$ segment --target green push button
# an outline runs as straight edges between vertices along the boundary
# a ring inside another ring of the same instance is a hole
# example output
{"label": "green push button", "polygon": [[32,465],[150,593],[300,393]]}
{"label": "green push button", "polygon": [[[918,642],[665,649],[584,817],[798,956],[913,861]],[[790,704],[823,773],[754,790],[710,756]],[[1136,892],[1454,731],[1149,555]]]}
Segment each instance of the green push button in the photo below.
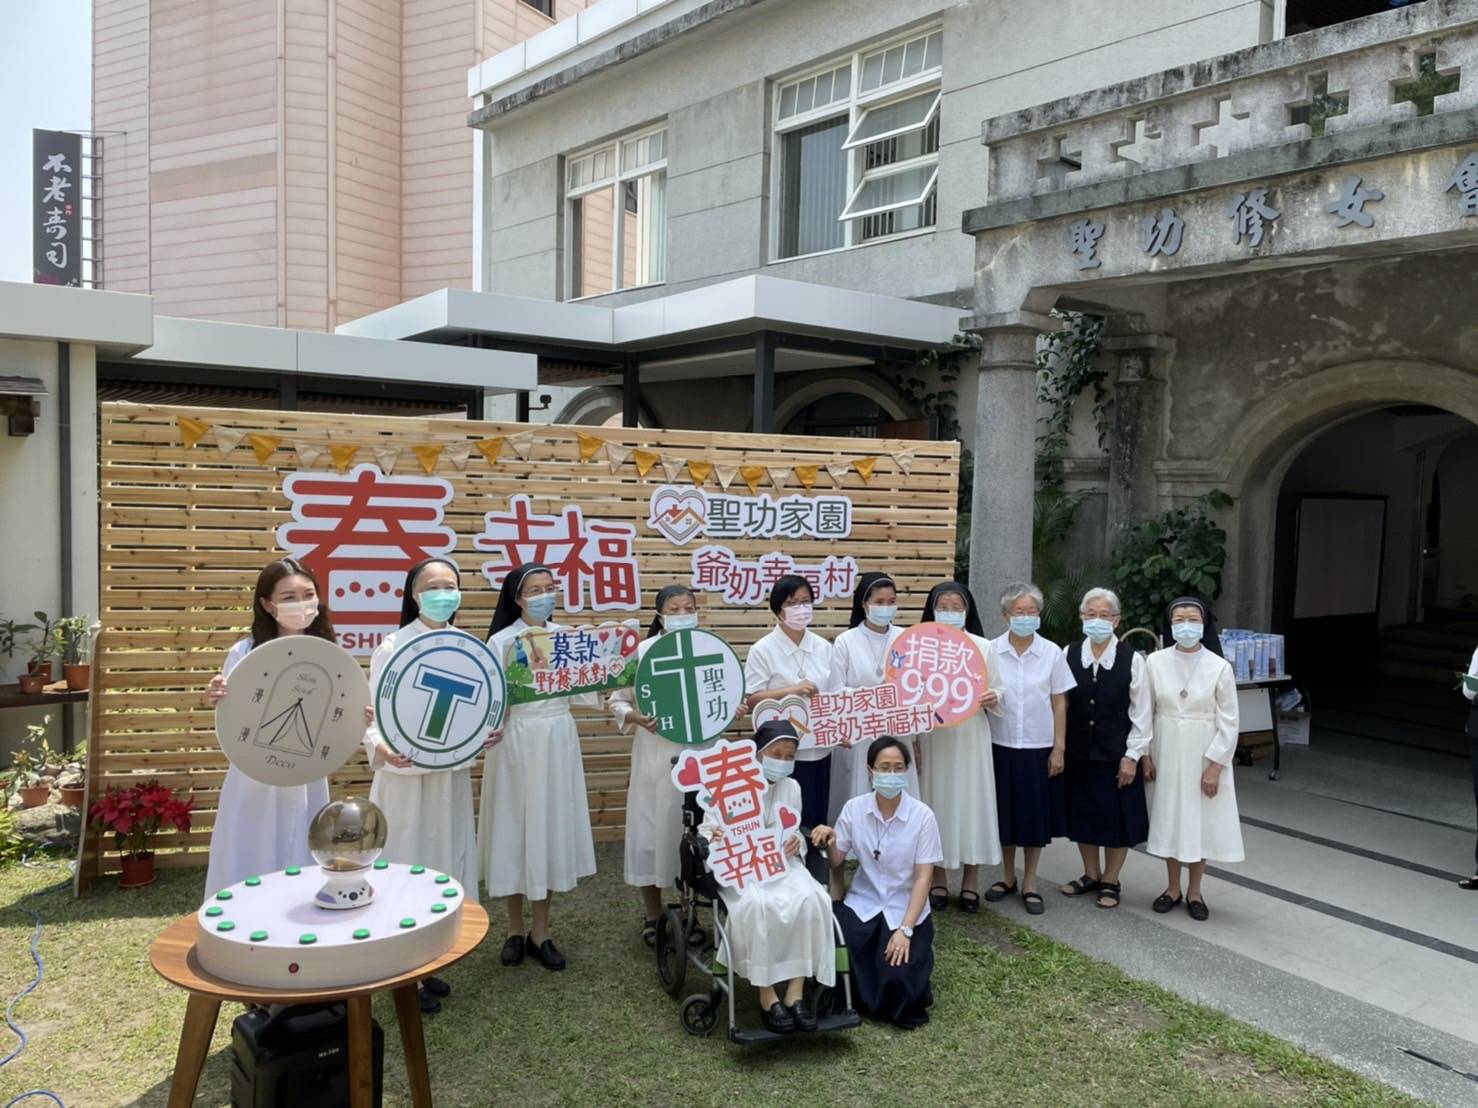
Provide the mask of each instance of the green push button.
{"label": "green push button", "polygon": [[259,930],[251,933],[250,938],[252,942],[265,942],[268,938],[268,932]]}
{"label": "green push button", "polygon": [[224,910],[220,907],[214,905],[206,909],[205,914],[208,917],[217,917],[222,915]]}
{"label": "green push button", "polygon": [[356,940],[362,940],[370,938],[370,930],[363,928],[361,928],[354,931],[351,937]]}
{"label": "green push button", "polygon": [[301,874],[301,868],[297,866],[291,866],[286,868],[285,872],[286,876],[294,877]]}
{"label": "green push button", "polygon": [[223,920],[216,925],[217,932],[229,932],[233,930],[235,926],[233,922],[228,920]]}
{"label": "green push button", "polygon": [[216,899],[220,901],[228,901],[232,899],[232,893],[228,890],[222,890],[216,894]]}
{"label": "green push button", "polygon": [[311,945],[317,942],[316,935],[312,933],[305,933],[299,936],[299,945]]}
{"label": "green push button", "polygon": [[451,880],[448,874],[440,874],[435,877],[435,882],[438,884],[446,884]]}
{"label": "green push button", "polygon": [[425,873],[425,867],[421,865],[415,865],[410,868],[410,873],[413,875],[420,875]]}
{"label": "green push button", "polygon": [[416,924],[414,918],[407,917],[400,920],[399,925],[402,929],[408,929],[413,928]]}
{"label": "green push button", "polygon": [[438,914],[443,913],[447,910],[447,905],[443,902],[436,902],[431,905],[430,911]]}
{"label": "green push button", "polygon": [[449,888],[443,891],[442,896],[445,898],[455,898],[458,894],[458,890],[453,888]]}
{"label": "green push button", "polygon": [[261,885],[261,878],[257,876],[247,877],[244,883],[248,887],[257,887]]}
{"label": "green push button", "polygon": [[374,861],[373,866],[374,870],[386,870],[389,866],[389,862],[385,860],[382,859]]}

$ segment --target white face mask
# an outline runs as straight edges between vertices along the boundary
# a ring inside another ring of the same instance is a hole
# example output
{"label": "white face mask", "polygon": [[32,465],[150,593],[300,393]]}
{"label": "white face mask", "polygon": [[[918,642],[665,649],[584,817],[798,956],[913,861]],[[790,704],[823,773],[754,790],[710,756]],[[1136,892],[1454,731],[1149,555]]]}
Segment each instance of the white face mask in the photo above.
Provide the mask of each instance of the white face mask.
{"label": "white face mask", "polygon": [[1197,622],[1184,622],[1172,625],[1172,633],[1178,645],[1188,648],[1198,645],[1201,641],[1204,629],[1203,623]]}
{"label": "white face mask", "polygon": [[812,620],[813,612],[812,604],[801,604],[782,608],[782,619],[786,627],[792,630],[804,630],[809,626]]}
{"label": "white face mask", "polygon": [[694,613],[674,613],[661,616],[664,631],[681,631],[698,629],[698,615]]}
{"label": "white face mask", "polygon": [[319,610],[318,600],[286,601],[276,603],[274,617],[280,626],[294,632],[300,632],[311,626],[317,617]]}
{"label": "white face mask", "polygon": [[944,625],[956,628],[963,628],[966,622],[967,613],[963,611],[943,610],[935,610],[934,615],[934,621]]}
{"label": "white face mask", "polygon": [[898,614],[896,605],[879,605],[868,606],[867,611],[867,619],[877,626],[889,627]]}
{"label": "white face mask", "polygon": [[762,759],[762,768],[765,778],[771,783],[777,782],[792,775],[794,767],[794,761],[765,756]]}

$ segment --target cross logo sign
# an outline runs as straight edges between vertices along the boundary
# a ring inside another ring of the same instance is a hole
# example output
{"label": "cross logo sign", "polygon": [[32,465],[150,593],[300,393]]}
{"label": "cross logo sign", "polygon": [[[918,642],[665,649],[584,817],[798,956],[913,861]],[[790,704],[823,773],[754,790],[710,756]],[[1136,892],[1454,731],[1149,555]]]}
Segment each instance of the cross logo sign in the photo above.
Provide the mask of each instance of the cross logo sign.
{"label": "cross logo sign", "polygon": [[668,632],[650,644],[637,670],[636,698],[639,711],[657,720],[657,733],[670,741],[686,745],[702,744],[718,736],[734,721],[742,702],[744,686],[743,669],[735,652],[718,636],[702,630]]}

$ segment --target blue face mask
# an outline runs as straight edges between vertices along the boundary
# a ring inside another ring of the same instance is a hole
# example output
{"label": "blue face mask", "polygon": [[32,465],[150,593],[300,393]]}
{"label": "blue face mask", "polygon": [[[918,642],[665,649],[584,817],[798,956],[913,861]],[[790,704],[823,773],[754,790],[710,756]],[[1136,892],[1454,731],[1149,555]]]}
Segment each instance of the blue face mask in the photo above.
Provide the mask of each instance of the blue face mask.
{"label": "blue face mask", "polygon": [[883,626],[890,626],[897,615],[897,605],[874,605],[867,608],[867,618],[876,625]]}
{"label": "blue face mask", "polygon": [[963,628],[966,622],[967,616],[966,611],[936,610],[934,614],[934,621],[944,625],[956,628]]}
{"label": "blue face mask", "polygon": [[1188,648],[1198,645],[1201,641],[1204,629],[1203,623],[1197,622],[1186,622],[1172,625],[1172,633],[1178,645]]}
{"label": "blue face mask", "polygon": [[907,780],[905,773],[873,773],[872,783],[874,791],[880,796],[890,799],[899,796],[906,786]]}
{"label": "blue face mask", "polygon": [[778,782],[792,775],[795,762],[766,756],[762,760],[763,774],[770,783]]}
{"label": "blue face mask", "polygon": [[543,623],[553,614],[558,602],[558,594],[550,593],[528,599],[523,604],[529,622],[536,623]]}
{"label": "blue face mask", "polygon": [[456,589],[429,589],[419,594],[417,601],[421,614],[434,621],[445,622],[459,609],[461,597],[460,591]]}
{"label": "blue face mask", "polygon": [[698,628],[698,617],[696,613],[676,613],[661,616],[664,631],[675,631],[694,630]]}
{"label": "blue face mask", "polygon": [[1113,634],[1113,625],[1110,620],[1099,618],[1082,619],[1083,634],[1095,644],[1107,641]]}
{"label": "blue face mask", "polygon": [[1019,637],[1027,637],[1035,634],[1040,626],[1040,616],[1011,616],[1009,623],[1011,632]]}

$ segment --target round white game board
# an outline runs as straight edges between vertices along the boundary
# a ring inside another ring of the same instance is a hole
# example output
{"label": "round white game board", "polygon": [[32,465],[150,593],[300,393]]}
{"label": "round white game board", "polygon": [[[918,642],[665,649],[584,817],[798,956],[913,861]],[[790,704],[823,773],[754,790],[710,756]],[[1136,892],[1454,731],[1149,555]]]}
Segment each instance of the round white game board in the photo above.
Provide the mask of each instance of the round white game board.
{"label": "round white game board", "polygon": [[324,877],[316,865],[255,876],[210,896],[197,912],[197,953],[203,969],[225,980],[261,988],[312,989],[347,986],[395,976],[432,961],[452,946],[459,932],[464,889],[454,878],[425,867],[378,862],[369,874],[376,898],[368,907],[346,910],[321,909],[312,900]]}

